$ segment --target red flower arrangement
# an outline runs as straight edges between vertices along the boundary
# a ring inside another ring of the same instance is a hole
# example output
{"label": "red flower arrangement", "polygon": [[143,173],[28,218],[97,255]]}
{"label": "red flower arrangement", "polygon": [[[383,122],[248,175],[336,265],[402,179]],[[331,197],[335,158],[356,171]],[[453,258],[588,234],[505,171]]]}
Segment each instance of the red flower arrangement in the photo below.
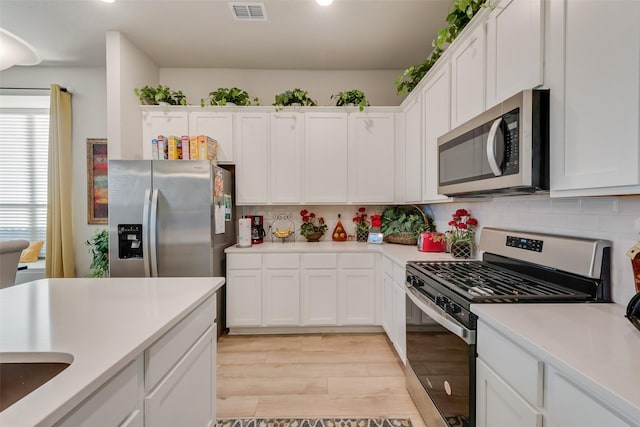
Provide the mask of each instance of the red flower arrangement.
{"label": "red flower arrangement", "polygon": [[451,243],[462,242],[473,243],[476,229],[478,225],[478,221],[474,218],[472,216],[471,212],[465,209],[459,209],[454,213],[452,215],[452,220],[447,224],[450,226],[450,230],[445,233],[445,238]]}
{"label": "red flower arrangement", "polygon": [[317,232],[322,232],[323,234],[327,231],[327,226],[323,217],[317,217],[316,214],[305,209],[300,211],[302,222],[300,229],[300,234],[305,237],[313,234]]}
{"label": "red flower arrangement", "polygon": [[370,224],[367,219],[368,215],[366,213],[366,208],[360,207],[353,218],[353,222],[356,223],[356,232],[368,232]]}
{"label": "red flower arrangement", "polygon": [[371,219],[371,226],[374,227],[381,227],[382,224],[381,215],[377,214],[375,214],[370,217]]}

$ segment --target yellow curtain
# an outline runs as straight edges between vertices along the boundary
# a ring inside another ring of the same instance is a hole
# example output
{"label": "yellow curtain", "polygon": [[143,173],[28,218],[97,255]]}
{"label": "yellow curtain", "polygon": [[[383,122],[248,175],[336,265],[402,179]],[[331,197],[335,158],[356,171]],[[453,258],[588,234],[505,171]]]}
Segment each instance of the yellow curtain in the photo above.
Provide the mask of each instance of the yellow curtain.
{"label": "yellow curtain", "polygon": [[75,277],[75,258],[73,240],[72,217],[72,127],[71,94],[56,84],[52,84],[50,96],[50,115],[48,169],[48,197],[45,276],[50,278]]}

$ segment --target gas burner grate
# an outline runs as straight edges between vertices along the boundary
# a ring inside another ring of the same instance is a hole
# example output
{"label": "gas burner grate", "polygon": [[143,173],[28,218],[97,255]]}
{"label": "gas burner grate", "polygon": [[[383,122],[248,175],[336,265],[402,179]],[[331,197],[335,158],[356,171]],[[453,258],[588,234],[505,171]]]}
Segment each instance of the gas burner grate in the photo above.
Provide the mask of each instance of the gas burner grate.
{"label": "gas burner grate", "polygon": [[427,276],[460,294],[465,298],[473,302],[526,301],[550,301],[586,300],[590,299],[590,295],[567,288],[563,286],[525,275],[480,261],[461,261],[419,262],[409,262]]}

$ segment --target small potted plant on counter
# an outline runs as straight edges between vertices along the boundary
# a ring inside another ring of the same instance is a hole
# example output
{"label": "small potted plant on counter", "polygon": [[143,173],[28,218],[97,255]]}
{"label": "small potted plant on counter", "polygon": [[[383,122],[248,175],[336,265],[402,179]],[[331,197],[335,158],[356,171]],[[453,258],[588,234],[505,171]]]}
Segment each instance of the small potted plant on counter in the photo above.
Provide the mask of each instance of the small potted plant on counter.
{"label": "small potted plant on counter", "polygon": [[470,258],[474,255],[475,249],[474,236],[475,238],[475,231],[478,225],[478,221],[474,218],[469,210],[463,209],[458,209],[452,215],[452,220],[448,223],[450,230],[445,233],[443,238],[446,240],[451,254],[454,258]]}
{"label": "small potted plant on counter", "polygon": [[310,98],[309,93],[305,90],[298,88],[293,89],[285,91],[279,94],[275,95],[275,101],[272,105],[276,106],[276,111],[281,111],[283,106],[317,106],[317,103],[314,99]]}
{"label": "small potted plant on counter", "polygon": [[382,214],[381,232],[384,234],[384,242],[409,245],[416,245],[419,233],[427,231],[435,231],[432,218],[426,215],[421,209],[416,206],[396,206],[385,209]]}
{"label": "small potted plant on counter", "polygon": [[331,95],[331,99],[336,101],[336,106],[358,106],[360,111],[363,111],[365,107],[371,105],[366,99],[365,95],[362,91],[355,89],[347,91],[344,91],[334,95]]}
{"label": "small potted plant on counter", "polygon": [[368,235],[370,227],[370,222],[368,218],[365,207],[360,207],[353,218],[353,222],[356,223],[356,240],[359,242],[366,242],[368,238]]}
{"label": "small potted plant on counter", "polygon": [[305,209],[300,211],[302,222],[300,229],[300,234],[306,238],[310,242],[318,242],[327,230],[327,226],[325,222],[323,217],[317,217],[316,214]]}
{"label": "small potted plant on counter", "polygon": [[[210,92],[207,100],[209,104],[213,106],[216,105],[220,106],[227,105],[246,106],[251,105],[251,100],[248,93],[244,90],[234,87],[231,88],[218,88],[216,91]],[[257,97],[252,100],[259,106],[259,101]],[[201,99],[201,106],[205,107],[205,99]]]}

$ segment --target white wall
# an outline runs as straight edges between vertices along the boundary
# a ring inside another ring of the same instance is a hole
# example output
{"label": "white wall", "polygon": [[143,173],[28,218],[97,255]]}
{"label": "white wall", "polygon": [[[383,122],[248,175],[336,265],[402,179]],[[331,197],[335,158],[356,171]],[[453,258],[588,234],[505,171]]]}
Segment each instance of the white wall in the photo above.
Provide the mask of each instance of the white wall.
{"label": "white wall", "polygon": [[94,234],[95,230],[107,227],[103,225],[87,225],[87,187],[86,138],[106,138],[106,77],[104,68],[65,68],[34,66],[32,67],[14,67],[0,72],[1,87],[40,88],[49,88],[51,83],[56,83],[68,89],[72,94],[72,143],[73,169],[72,173],[73,187],[69,189],[72,193],[76,275],[80,277],[89,272],[91,257],[85,242]]}
{"label": "white wall", "polygon": [[488,199],[488,201],[430,205],[435,217],[438,231],[443,232],[449,229],[447,224],[451,219],[451,215],[459,208],[469,209],[478,220],[480,227],[494,227],[582,237],[600,238],[612,241],[612,297],[614,302],[626,305],[635,293],[632,270],[630,260],[624,253],[640,240],[638,232],[634,231],[634,222],[640,218],[640,196],[573,198],[552,199],[547,196],[536,196],[519,196]]}
{"label": "white wall", "polygon": [[398,106],[407,95],[400,96],[396,95],[395,80],[404,70],[333,71],[287,70],[206,69],[182,68],[160,68],[160,83],[168,86],[173,90],[182,90],[190,105],[200,105],[200,98],[207,99],[209,93],[221,87],[238,87],[248,92],[251,98],[258,97],[261,105],[272,105],[276,94],[296,88],[307,90],[311,98],[315,99],[320,106],[336,105],[329,97],[342,91],[357,89],[362,90],[370,103],[376,106]]}

